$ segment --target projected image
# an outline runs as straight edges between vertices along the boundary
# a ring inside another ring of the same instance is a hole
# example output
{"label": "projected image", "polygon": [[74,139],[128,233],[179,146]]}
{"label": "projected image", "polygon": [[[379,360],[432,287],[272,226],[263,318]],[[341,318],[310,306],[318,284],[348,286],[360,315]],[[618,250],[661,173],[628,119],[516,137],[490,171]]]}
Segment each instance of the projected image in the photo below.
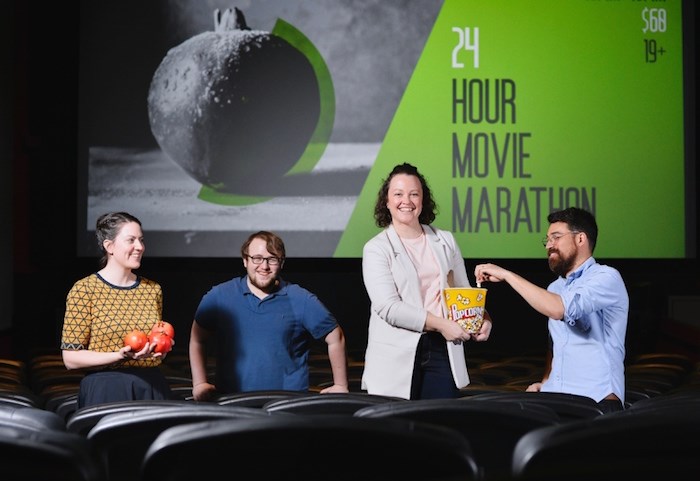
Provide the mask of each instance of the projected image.
{"label": "projected image", "polygon": [[261,2],[107,0],[81,2],[80,179],[79,255],[95,256],[93,226],[98,215],[111,210],[131,211],[149,226],[147,237],[150,257],[238,257],[240,244],[252,231],[272,230],[284,237],[290,257],[360,257],[363,244],[378,232],[372,215],[377,189],[394,164],[410,161],[426,175],[440,207],[436,226],[453,231],[465,255],[474,258],[542,258],[541,240],[550,211],[573,205],[593,210],[606,236],[597,256],[625,258],[685,258],[687,237],[695,234],[686,193],[683,109],[683,47],[681,2],[592,2],[584,0],[517,2],[503,0],[349,1],[273,0]]}
{"label": "projected image", "polygon": [[[350,2],[247,2],[233,7],[227,2],[84,2],[85,22],[82,38],[85,62],[81,78],[94,89],[83,90],[81,122],[87,178],[87,208],[83,230],[91,231],[96,217],[106,210],[130,210],[149,226],[149,254],[156,256],[235,256],[242,241],[254,230],[267,229],[284,235],[291,256],[331,257],[343,232],[442,2],[429,0],[398,10],[396,5],[377,3],[374,13],[356,7]],[[100,18],[111,18],[107,25],[96,26]],[[134,66],[136,52],[143,60]],[[89,233],[86,247],[93,249]]]}

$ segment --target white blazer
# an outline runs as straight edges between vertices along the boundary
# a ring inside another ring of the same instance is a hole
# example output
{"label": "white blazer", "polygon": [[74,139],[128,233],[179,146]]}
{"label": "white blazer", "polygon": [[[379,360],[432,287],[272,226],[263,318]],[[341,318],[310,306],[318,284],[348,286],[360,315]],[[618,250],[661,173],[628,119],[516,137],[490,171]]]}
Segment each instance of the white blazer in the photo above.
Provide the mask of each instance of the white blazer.
{"label": "white blazer", "polygon": [[[423,305],[418,274],[394,227],[390,226],[364,244],[362,261],[363,279],[371,304],[368,337],[361,387],[370,394],[386,395],[409,399],[415,358],[418,343],[424,328],[427,312]],[[423,230],[440,269],[441,277],[441,288],[470,286],[463,257],[452,233],[423,224]],[[458,345],[445,341],[455,384],[459,388],[469,385],[469,381],[463,344]],[[443,316],[447,318],[447,309],[443,301]]]}

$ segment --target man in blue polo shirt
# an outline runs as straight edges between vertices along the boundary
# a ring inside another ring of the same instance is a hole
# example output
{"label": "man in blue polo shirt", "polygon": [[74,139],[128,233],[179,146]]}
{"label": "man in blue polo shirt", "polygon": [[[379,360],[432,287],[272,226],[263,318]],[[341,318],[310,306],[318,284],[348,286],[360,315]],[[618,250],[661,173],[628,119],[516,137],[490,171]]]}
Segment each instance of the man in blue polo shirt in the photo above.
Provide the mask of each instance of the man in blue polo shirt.
{"label": "man in blue polo shirt", "polygon": [[[261,231],[251,235],[242,246],[241,255],[247,274],[216,285],[204,295],[195,313],[189,344],[189,353],[193,387],[193,397],[195,401],[211,400],[212,395],[261,390],[282,390],[309,391],[308,357],[312,341],[325,339],[334,383],[320,392],[348,392],[347,367],[344,333],[336,319],[314,294],[298,285],[283,280],[279,275],[286,256],[285,246],[281,238],[271,232]],[[214,337],[216,344],[216,377],[212,385],[207,378],[207,339]]]}

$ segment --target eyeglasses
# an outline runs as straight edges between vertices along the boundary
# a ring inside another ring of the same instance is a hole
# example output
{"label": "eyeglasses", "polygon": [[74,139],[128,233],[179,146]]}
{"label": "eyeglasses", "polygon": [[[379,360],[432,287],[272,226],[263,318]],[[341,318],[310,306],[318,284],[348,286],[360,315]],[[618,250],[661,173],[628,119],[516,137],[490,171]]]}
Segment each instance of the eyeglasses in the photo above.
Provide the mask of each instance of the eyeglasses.
{"label": "eyeglasses", "polygon": [[550,242],[553,244],[557,243],[559,239],[560,239],[566,235],[571,234],[575,234],[573,235],[580,233],[580,231],[569,231],[571,232],[559,233],[554,233],[549,236],[544,237],[541,242],[544,247],[546,247],[549,243]]}
{"label": "eyeglasses", "polygon": [[277,257],[273,256],[267,257],[259,256],[261,255],[251,256],[246,254],[245,256],[250,259],[253,264],[258,265],[262,264],[266,260],[269,266],[276,266],[281,263],[281,259]]}

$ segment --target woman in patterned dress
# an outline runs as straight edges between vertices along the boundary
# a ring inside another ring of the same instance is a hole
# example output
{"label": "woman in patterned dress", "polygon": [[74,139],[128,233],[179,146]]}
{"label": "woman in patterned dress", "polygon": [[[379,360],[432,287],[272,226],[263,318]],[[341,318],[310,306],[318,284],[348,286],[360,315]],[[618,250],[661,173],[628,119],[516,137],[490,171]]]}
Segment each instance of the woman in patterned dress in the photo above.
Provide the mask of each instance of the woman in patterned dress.
{"label": "woman in patterned dress", "polygon": [[140,267],[145,248],[141,222],[131,214],[124,212],[110,212],[99,217],[96,223],[96,234],[98,245],[103,254],[100,263],[101,269],[77,281],[68,292],[61,341],[62,358],[67,369],[86,369],[86,374],[80,384],[78,407],[116,401],[169,399],[171,395],[168,383],[159,367],[165,354],[154,352],[154,345],[148,343],[137,353],[124,344],[124,337],[136,328],[148,334],[157,321],[162,320],[162,290],[159,284],[133,272]]}

